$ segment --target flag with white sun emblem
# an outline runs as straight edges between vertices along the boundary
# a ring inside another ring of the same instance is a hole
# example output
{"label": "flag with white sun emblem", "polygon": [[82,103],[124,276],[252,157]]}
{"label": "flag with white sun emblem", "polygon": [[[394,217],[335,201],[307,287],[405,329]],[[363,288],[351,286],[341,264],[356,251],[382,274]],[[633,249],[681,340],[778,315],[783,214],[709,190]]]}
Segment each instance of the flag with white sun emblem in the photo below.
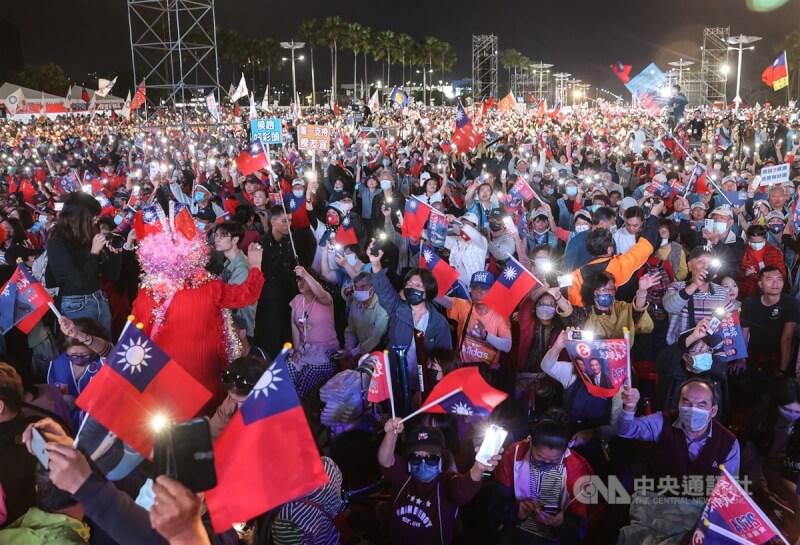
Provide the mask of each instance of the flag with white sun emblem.
{"label": "flag with white sun emblem", "polygon": [[252,519],[277,506],[302,496],[326,483],[328,478],[289,373],[286,360],[289,349],[285,348],[263,374],[239,410],[235,414],[214,445],[215,466],[218,479],[218,486],[207,492],[205,498],[215,532],[221,533],[231,528],[234,523]]}
{"label": "flag with white sun emblem", "polygon": [[337,243],[343,246],[358,244],[358,238],[353,224],[351,215],[349,213],[344,216],[341,224],[336,232],[335,238]]}
{"label": "flag with white sun emblem", "polygon": [[430,408],[426,412],[467,416],[474,415],[488,416],[494,408],[507,398],[507,394],[492,387],[483,379],[477,367],[465,367],[445,374],[442,380],[432,389],[425,402],[427,404],[443,397],[442,401]]}
{"label": "flag with white sun emblem", "polygon": [[155,416],[162,416],[171,421],[180,422],[194,417],[213,395],[138,328],[129,323],[108,357],[105,365],[76,400],[76,404],[123,441],[144,456],[150,457],[153,447],[154,435],[150,424]]}
{"label": "flag with white sun emblem", "polygon": [[510,317],[519,302],[527,295],[540,283],[533,274],[514,258],[510,257],[495,282],[484,297],[482,303],[493,309],[505,318]]}

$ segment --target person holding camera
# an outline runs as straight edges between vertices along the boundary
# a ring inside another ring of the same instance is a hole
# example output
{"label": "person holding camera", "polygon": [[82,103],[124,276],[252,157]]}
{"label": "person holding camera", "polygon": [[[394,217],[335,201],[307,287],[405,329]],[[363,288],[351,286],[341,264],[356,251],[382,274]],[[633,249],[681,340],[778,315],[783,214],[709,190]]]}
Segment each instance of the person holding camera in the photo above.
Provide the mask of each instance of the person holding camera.
{"label": "person holding camera", "polygon": [[118,279],[121,268],[121,249],[112,248],[107,237],[100,233],[97,224],[101,209],[100,203],[91,195],[81,192],[73,192],[67,197],[57,223],[53,228],[46,246],[48,256],[47,285],[59,288],[58,299],[61,313],[68,318],[90,318],[100,323],[110,338],[111,334],[111,315],[108,300],[100,286],[100,274],[114,282]]}

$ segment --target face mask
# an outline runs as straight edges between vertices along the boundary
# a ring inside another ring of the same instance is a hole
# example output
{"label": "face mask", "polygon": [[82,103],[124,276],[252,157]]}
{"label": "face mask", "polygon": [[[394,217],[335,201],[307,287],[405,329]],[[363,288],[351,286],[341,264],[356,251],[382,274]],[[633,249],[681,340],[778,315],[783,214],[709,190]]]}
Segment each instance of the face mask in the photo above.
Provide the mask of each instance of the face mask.
{"label": "face mask", "polygon": [[577,188],[573,186],[570,186],[566,188],[566,192],[567,196],[572,197],[576,196],[578,191],[577,192]]}
{"label": "face mask", "polygon": [[684,427],[691,431],[698,431],[703,429],[708,423],[710,419],[710,411],[694,407],[683,407],[679,407],[679,414],[680,420]]}
{"label": "face mask", "polygon": [[536,315],[538,319],[545,320],[549,320],[553,318],[556,312],[555,307],[547,305],[547,306],[544,305],[536,307]]}
{"label": "face mask", "polygon": [[551,195],[554,193],[554,189],[551,187],[546,187],[544,191],[546,195],[550,196]]}
{"label": "face mask", "polygon": [[121,224],[123,219],[122,216],[118,215],[115,215],[113,220],[116,226]]}
{"label": "face mask", "polygon": [[354,299],[360,302],[364,302],[370,299],[371,294],[371,290],[354,290],[353,295]]}
{"label": "face mask", "polygon": [[406,301],[410,304],[414,306],[421,304],[424,300],[424,293],[420,290],[413,288],[404,288],[403,292],[405,296]]}
{"label": "face mask", "polygon": [[349,264],[354,267],[358,264],[358,259],[356,255],[351,253],[352,254],[347,254],[346,257],[348,264]]}
{"label": "face mask", "polygon": [[573,230],[577,233],[579,233],[587,231],[590,229],[590,226],[585,224],[580,224],[582,225],[575,225]]}
{"label": "face mask", "polygon": [[698,373],[702,373],[710,370],[711,368],[713,359],[711,353],[705,353],[701,354],[692,356],[692,368],[694,372]]}
{"label": "face mask", "polygon": [[548,263],[549,263],[549,259],[547,258],[535,258],[534,261],[534,265],[535,265],[537,269],[542,270],[543,267]]}
{"label": "face mask", "polygon": [[543,462],[532,458],[532,464],[535,469],[541,472],[545,472],[549,471],[553,469],[561,463],[549,463]]}
{"label": "face mask", "polygon": [[656,160],[656,156],[648,156],[648,161],[650,162],[654,162]]}
{"label": "face mask", "polygon": [[336,214],[328,214],[326,217],[326,221],[327,225],[332,226],[340,225],[339,224],[339,216]]}
{"label": "face mask", "polygon": [[304,191],[302,190],[293,190],[292,192],[294,197],[297,198],[302,198],[304,195]]}
{"label": "face mask", "polygon": [[614,296],[610,294],[599,294],[595,296],[595,302],[598,307],[610,307],[614,300]]}
{"label": "face mask", "polygon": [[669,240],[667,239],[661,239],[661,243],[660,246],[663,247],[669,244]]}
{"label": "face mask", "polygon": [[714,222],[714,226],[715,230],[718,234],[722,234],[726,232],[728,228],[726,222]]}
{"label": "face mask", "polygon": [[618,226],[614,225],[610,227],[609,231],[612,235],[616,233],[617,231],[617,227]]}
{"label": "face mask", "polygon": [[499,232],[503,229],[503,225],[498,223],[490,222],[489,227],[492,232]]}
{"label": "face mask", "polygon": [[203,201],[205,197],[205,196],[204,192],[198,191],[194,193],[194,200],[199,203]]}
{"label": "face mask", "polygon": [[430,466],[426,463],[422,463],[416,466],[414,466],[409,464],[409,472],[414,478],[422,482],[431,482],[439,475],[440,471],[439,466]]}
{"label": "face mask", "polygon": [[781,233],[784,229],[784,225],[780,224],[771,224],[767,226],[769,227],[768,228],[772,233],[777,234]]}
{"label": "face mask", "polygon": [[390,189],[391,187],[391,181],[387,180],[382,180],[381,179],[380,184],[381,189],[386,190]]}
{"label": "face mask", "polygon": [[540,176],[535,176],[534,175],[533,180],[536,183],[540,183],[542,181],[542,177]]}
{"label": "face mask", "polygon": [[792,411],[788,411],[779,406],[778,410],[779,414],[787,421],[792,423],[800,419],[800,414]]}
{"label": "face mask", "polygon": [[631,171],[631,167],[626,166],[622,166],[621,169],[626,173],[630,173]]}
{"label": "face mask", "polygon": [[748,243],[751,248],[756,251],[760,251],[761,250],[765,247],[766,243],[767,242],[761,241],[763,242],[750,242]]}
{"label": "face mask", "polygon": [[70,363],[70,364],[81,367],[84,367],[98,358],[97,354],[87,354],[75,356],[67,354],[67,357]]}
{"label": "face mask", "polygon": [[715,159],[720,160],[721,160],[723,156],[721,155],[723,154],[715,154]]}
{"label": "face mask", "polygon": [[41,224],[38,222],[36,222],[31,226],[30,231],[34,233],[35,233],[39,232],[41,228]]}
{"label": "face mask", "polygon": [[601,206],[600,204],[592,204],[589,208],[592,213],[596,212]]}

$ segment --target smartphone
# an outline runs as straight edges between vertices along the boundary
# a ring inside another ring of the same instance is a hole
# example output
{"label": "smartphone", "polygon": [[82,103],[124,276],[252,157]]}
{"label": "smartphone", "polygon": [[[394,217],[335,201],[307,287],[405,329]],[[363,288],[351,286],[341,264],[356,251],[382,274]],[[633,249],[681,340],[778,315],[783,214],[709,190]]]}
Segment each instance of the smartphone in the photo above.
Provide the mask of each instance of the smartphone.
{"label": "smartphone", "polygon": [[704,223],[704,227],[707,231],[712,232],[714,231],[714,220],[712,219],[705,219]]}
{"label": "smartphone", "polygon": [[134,185],[132,189],[132,195],[137,196],[139,195],[141,190],[141,186],[139,185]]}
{"label": "smartphone", "polygon": [[55,203],[54,204],[54,210],[57,211],[57,212],[62,210],[64,205],[64,203],[62,202],[57,202]]}
{"label": "smartphone", "polygon": [[507,430],[492,423],[488,428],[475,459],[483,465],[488,465],[491,458],[499,453],[508,434]]}
{"label": "smartphone", "polygon": [[566,288],[571,286],[573,282],[573,278],[572,274],[568,274],[564,275],[557,276],[558,283],[560,288]]}
{"label": "smartphone", "polygon": [[712,314],[710,321],[709,326],[707,330],[709,334],[715,333],[721,323],[727,316],[727,310],[723,307],[717,307]]}
{"label": "smartphone", "polygon": [[581,330],[572,330],[567,332],[567,340],[574,341],[580,341],[582,340],[589,341],[593,340],[593,332],[589,331]]}
{"label": "smartphone", "polygon": [[40,431],[35,427],[31,429],[31,434],[30,449],[33,454],[45,469],[49,469],[49,457],[46,448],[46,441]]}
{"label": "smartphone", "polygon": [[209,422],[207,418],[202,417],[175,424],[158,432],[155,439],[154,448],[154,463],[156,475],[166,475],[177,480],[194,492],[201,492],[215,487],[217,483]]}

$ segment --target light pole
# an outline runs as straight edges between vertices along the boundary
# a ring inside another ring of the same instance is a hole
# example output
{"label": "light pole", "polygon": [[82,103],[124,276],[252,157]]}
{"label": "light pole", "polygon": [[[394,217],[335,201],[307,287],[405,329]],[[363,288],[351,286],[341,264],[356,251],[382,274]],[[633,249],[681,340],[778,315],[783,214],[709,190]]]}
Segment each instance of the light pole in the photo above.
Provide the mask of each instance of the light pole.
{"label": "light pole", "polygon": [[684,70],[688,71],[689,69],[688,67],[694,64],[694,61],[688,61],[681,58],[677,61],[669,62],[668,65],[675,67],[678,71],[678,85],[683,86],[682,79],[682,74]]}
{"label": "light pole", "polygon": [[[296,85],[295,57],[295,50],[305,47],[305,42],[296,42],[293,40],[290,42],[280,42],[281,47],[287,49],[291,50],[292,79],[293,83],[293,96],[292,100],[294,101],[298,100]],[[302,59],[302,55],[300,58]]]}
{"label": "light pole", "polygon": [[539,100],[543,100],[543,77],[545,70],[548,70],[553,67],[553,64],[540,62],[531,64],[530,68],[534,69],[534,74],[538,69],[539,73],[539,84],[537,92]]}
{"label": "light pole", "polygon": [[742,53],[744,49],[753,50],[755,46],[744,47],[747,45],[763,39],[761,37],[740,35],[727,38],[727,43],[738,47],[728,47],[728,50],[734,50],[738,51],[737,76],[736,95],[734,99],[735,107],[737,111],[742,100],[740,96],[741,69],[742,67]]}
{"label": "light pole", "polygon": [[565,82],[572,74],[564,72],[560,72],[552,75],[557,80],[555,102],[562,102],[564,107],[566,106],[565,93]]}

